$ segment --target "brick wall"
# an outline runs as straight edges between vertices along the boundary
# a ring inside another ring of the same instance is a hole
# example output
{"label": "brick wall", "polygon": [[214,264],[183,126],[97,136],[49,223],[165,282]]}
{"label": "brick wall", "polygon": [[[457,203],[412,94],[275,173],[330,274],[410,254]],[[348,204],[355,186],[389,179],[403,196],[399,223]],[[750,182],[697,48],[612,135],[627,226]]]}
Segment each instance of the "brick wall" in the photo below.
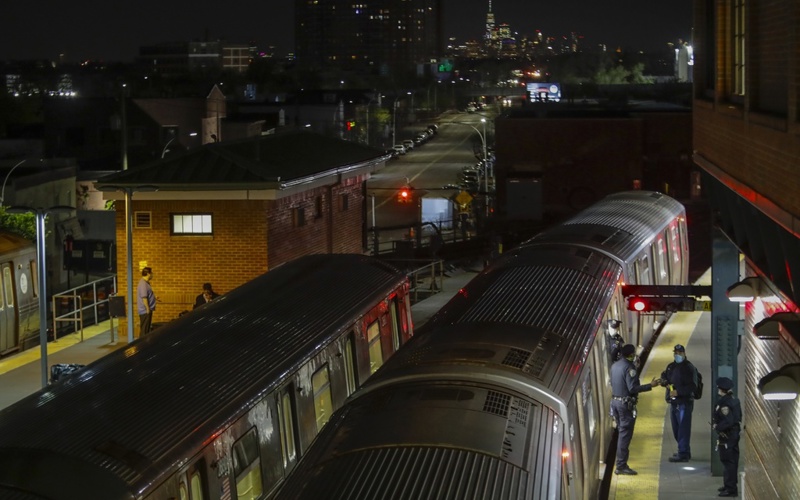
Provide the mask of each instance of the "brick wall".
{"label": "brick wall", "polygon": [[498,202],[499,209],[503,214],[505,205],[505,182],[507,178],[541,178],[545,210],[549,212],[573,212],[586,206],[611,193],[632,189],[634,180],[641,180],[643,189],[651,189],[679,196],[688,195],[690,182],[692,122],[691,113],[687,112],[642,113],[622,118],[595,117],[555,118],[519,118],[499,119],[495,122],[497,162],[496,167]]}
{"label": "brick wall", "polygon": [[[152,285],[156,295],[161,301],[157,306],[153,321],[157,323],[171,321],[182,311],[190,310],[204,282],[211,282],[217,292],[223,293],[267,271],[267,251],[265,205],[264,201],[136,201],[134,195],[133,212],[145,211],[151,213],[152,229],[133,228],[133,255],[134,291],[141,277],[139,264],[144,261],[153,269]],[[170,213],[195,213],[212,212],[214,236],[170,236]],[[126,233],[124,203],[118,203],[116,220],[118,249],[117,260],[119,294],[127,295]],[[133,323],[138,337],[138,316]]]}
{"label": "brick wall", "polygon": [[[748,48],[746,94],[742,97],[732,95],[731,67],[733,42],[728,28],[731,12],[723,8],[710,10],[697,5],[695,11],[696,25],[700,27],[718,26],[718,31],[713,33],[700,29],[697,34],[699,49],[696,53],[696,74],[701,77],[694,102],[693,146],[697,154],[795,217],[800,216],[800,199],[796,196],[800,189],[800,148],[798,114],[800,103],[800,68],[786,62],[797,55],[797,30],[793,28],[800,22],[800,8],[787,9],[785,1],[758,2],[756,11],[749,11],[750,23],[746,30]],[[709,81],[716,82],[716,88],[710,89]],[[717,17],[715,22],[706,21],[710,17]],[[771,94],[765,101],[765,92]],[[779,86],[781,91],[771,91]]]}
{"label": "brick wall", "polygon": [[[304,255],[319,253],[362,253],[362,238],[364,211],[362,188],[363,177],[344,180],[341,184],[312,189],[278,200],[191,200],[137,201],[134,194],[133,213],[149,211],[152,228],[133,228],[133,255],[134,291],[141,277],[140,269],[143,262],[153,268],[152,286],[159,299],[153,321],[157,324],[175,319],[182,311],[190,310],[204,283],[209,281],[218,293],[224,293],[262,274],[271,268]],[[176,213],[212,213],[214,236],[174,236],[170,234],[170,215]],[[120,295],[127,295],[127,272],[126,231],[124,202],[117,202],[116,220],[118,285]],[[298,208],[305,208],[305,225],[296,227],[294,211]],[[138,314],[134,319],[134,329],[138,337]],[[343,195],[347,195],[347,209],[344,210]],[[317,217],[317,206],[322,210]]]}

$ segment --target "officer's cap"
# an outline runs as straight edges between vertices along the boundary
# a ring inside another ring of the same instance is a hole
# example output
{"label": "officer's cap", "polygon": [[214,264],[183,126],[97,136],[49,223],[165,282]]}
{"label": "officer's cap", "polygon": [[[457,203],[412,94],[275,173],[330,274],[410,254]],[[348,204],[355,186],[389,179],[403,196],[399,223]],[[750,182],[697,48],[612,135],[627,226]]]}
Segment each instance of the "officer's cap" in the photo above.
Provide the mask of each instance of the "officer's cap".
{"label": "officer's cap", "polygon": [[716,382],[718,388],[723,389],[721,390],[729,391],[733,389],[734,383],[730,378],[726,377],[719,377]]}
{"label": "officer's cap", "polygon": [[685,352],[685,348],[684,346],[680,344],[676,344],[674,347],[674,352]]}
{"label": "officer's cap", "polygon": [[621,353],[623,357],[627,357],[632,355],[635,354],[636,349],[634,348],[636,347],[631,344],[625,344],[621,349]]}

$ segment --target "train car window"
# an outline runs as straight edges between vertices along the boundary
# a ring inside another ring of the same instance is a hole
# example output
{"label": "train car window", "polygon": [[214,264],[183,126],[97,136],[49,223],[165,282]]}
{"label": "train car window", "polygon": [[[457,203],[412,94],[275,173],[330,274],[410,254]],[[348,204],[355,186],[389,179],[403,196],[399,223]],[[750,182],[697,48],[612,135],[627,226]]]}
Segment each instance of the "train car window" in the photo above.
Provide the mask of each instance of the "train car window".
{"label": "train car window", "polygon": [[6,303],[9,307],[13,307],[14,303],[14,298],[13,289],[14,283],[11,275],[11,271],[10,267],[6,266],[3,270],[3,277],[5,293]]}
{"label": "train car window", "polygon": [[370,374],[374,374],[380,367],[383,363],[383,358],[379,322],[376,321],[369,325],[367,330],[368,338],[370,365]]}
{"label": "train car window", "polygon": [[191,500],[203,500],[204,498],[202,483],[202,478],[199,471],[194,471],[191,476],[191,485]]}
{"label": "train car window", "polygon": [[354,392],[357,387],[356,374],[357,373],[355,349],[355,336],[352,331],[348,336],[345,344],[344,355],[344,362],[345,376],[347,387],[347,394],[348,396]]}
{"label": "train car window", "polygon": [[179,492],[179,496],[180,500],[188,500],[188,489],[185,480],[180,481]]}
{"label": "train car window", "polygon": [[399,349],[400,345],[400,332],[398,320],[398,309],[397,304],[395,299],[390,300],[390,308],[391,322],[392,334],[393,352],[395,352]]}
{"label": "train car window", "polygon": [[673,221],[669,227],[669,235],[671,251],[672,255],[672,259],[674,263],[679,263],[681,259],[681,248],[679,235],[678,231],[677,222]]}
{"label": "train car window", "polygon": [[280,426],[280,436],[284,467],[288,467],[289,463],[294,461],[296,457],[296,445],[294,425],[294,418],[293,403],[291,393],[293,387],[291,385],[281,392],[280,403],[278,406]]}
{"label": "train car window", "polygon": [[31,260],[29,263],[29,267],[31,272],[31,280],[32,286],[31,286],[33,293],[33,297],[39,297],[39,292],[38,285],[39,287],[38,272],[37,266],[35,260]]}
{"label": "train car window", "polygon": [[658,275],[659,277],[658,282],[664,284],[669,283],[669,261],[667,258],[667,244],[663,235],[659,235],[656,239],[656,246],[655,251],[658,258]]}
{"label": "train car window", "polygon": [[652,284],[652,276],[650,267],[649,258],[647,255],[643,255],[636,263],[638,284],[648,285]]}
{"label": "train car window", "polygon": [[317,431],[320,432],[331,416],[333,406],[329,373],[327,364],[312,375],[312,383]]}
{"label": "train car window", "polygon": [[262,483],[260,463],[259,445],[255,426],[243,436],[233,444],[232,451],[233,463],[236,485],[236,492],[238,500],[254,500],[258,498],[262,495]]}

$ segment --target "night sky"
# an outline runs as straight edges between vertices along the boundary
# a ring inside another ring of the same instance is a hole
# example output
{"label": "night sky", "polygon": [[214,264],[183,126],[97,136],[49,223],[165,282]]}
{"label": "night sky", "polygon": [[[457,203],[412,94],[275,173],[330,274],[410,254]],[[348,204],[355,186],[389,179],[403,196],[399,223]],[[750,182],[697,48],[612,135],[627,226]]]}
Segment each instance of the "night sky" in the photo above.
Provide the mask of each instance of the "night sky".
{"label": "night sky", "polygon": [[[137,55],[139,46],[164,42],[221,38],[233,42],[255,40],[260,47],[275,45],[279,56],[293,50],[293,0],[237,0],[226,2],[195,0],[148,0],[103,2],[80,0],[59,4],[52,0],[4,1],[0,25],[0,59],[55,59],[65,53],[65,60],[74,62],[87,59],[130,62]],[[515,32],[528,35],[539,29],[546,35],[561,36],[573,31],[583,35],[586,45],[606,44],[610,50],[618,46],[648,50],[655,49],[679,38],[691,39],[692,0],[665,2],[649,0],[493,0],[496,23],[508,23]],[[480,38],[484,29],[489,0],[443,0],[445,37],[455,36],[459,41]]]}

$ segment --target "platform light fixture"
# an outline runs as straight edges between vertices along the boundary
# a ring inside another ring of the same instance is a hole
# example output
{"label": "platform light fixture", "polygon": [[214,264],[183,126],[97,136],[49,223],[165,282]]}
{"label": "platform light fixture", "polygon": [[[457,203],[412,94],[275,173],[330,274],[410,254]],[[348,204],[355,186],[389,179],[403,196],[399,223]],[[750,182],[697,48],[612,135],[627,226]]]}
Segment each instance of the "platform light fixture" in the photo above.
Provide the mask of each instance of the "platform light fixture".
{"label": "platform light fixture", "polygon": [[731,302],[750,302],[760,295],[763,285],[763,281],[758,277],[748,277],[730,286],[726,291],[726,295]]}
{"label": "platform light fixture", "polygon": [[776,371],[771,372],[767,375],[761,378],[758,384],[759,391],[765,400],[780,401],[795,400],[800,390],[800,363],[786,365]]}

